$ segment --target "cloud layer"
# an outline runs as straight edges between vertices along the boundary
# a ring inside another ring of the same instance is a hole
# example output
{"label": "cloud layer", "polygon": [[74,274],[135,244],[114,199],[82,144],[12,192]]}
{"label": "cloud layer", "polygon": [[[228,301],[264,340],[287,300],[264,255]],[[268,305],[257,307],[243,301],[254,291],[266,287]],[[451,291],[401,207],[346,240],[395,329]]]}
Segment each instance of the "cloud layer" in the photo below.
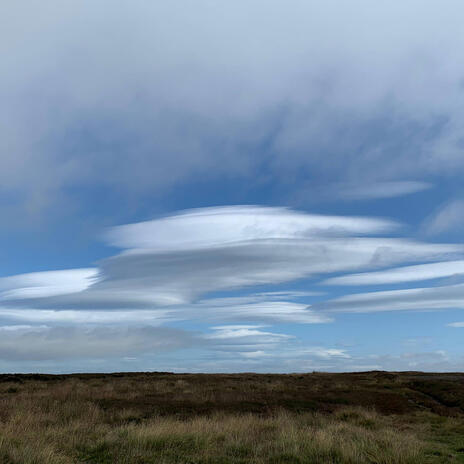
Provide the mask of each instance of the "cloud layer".
{"label": "cloud layer", "polygon": [[[435,287],[350,294],[335,298],[320,291],[317,279],[326,274],[346,274],[323,281],[325,285],[384,285],[451,276],[464,270],[461,258],[464,251],[462,245],[429,243],[375,235],[396,232],[399,225],[382,219],[313,215],[282,208],[236,206],[192,210],[142,223],[120,226],[109,231],[106,237],[112,245],[126,248],[117,254],[100,262],[96,268],[73,269],[16,275],[0,278],[0,358],[34,362],[44,360],[125,358],[155,356],[190,347],[227,360],[231,353],[238,353],[245,363],[255,363],[259,360],[280,359],[279,350],[288,355],[288,369],[302,357],[325,361],[338,361],[330,366],[339,366],[342,359],[354,366],[367,365],[341,348],[311,345],[298,347],[296,336],[264,328],[281,324],[326,324],[336,321],[337,313],[461,308],[464,297],[464,284]],[[204,326],[199,332],[173,327],[186,321]],[[305,281],[304,290],[286,290],[281,287],[295,281]],[[413,262],[424,263],[385,270],[371,270]],[[354,270],[370,271],[351,275]]]}
{"label": "cloud layer", "polygon": [[[459,177],[464,172],[460,130],[463,121],[462,88],[464,69],[459,53],[464,41],[461,23],[462,3],[452,0],[441,4],[412,0],[404,4],[386,3],[381,5],[359,0],[346,5],[295,0],[290,7],[277,1],[251,0],[245,9],[242,3],[220,4],[206,0],[187,5],[135,2],[129,7],[122,2],[66,2],[49,0],[29,2],[27,15],[22,7],[11,3],[2,7],[4,22],[0,37],[2,56],[0,90],[3,104],[0,113],[0,181],[10,201],[1,205],[12,221],[20,221],[24,213],[36,215],[52,206],[59,208],[78,207],[73,191],[89,185],[104,190],[107,195],[120,199],[115,190],[124,191],[126,200],[161,192],[187,181],[236,178],[246,182],[264,176],[281,183],[284,174],[310,176],[315,187],[330,182],[353,185],[345,193],[353,198],[386,197],[425,189],[424,177]],[[87,204],[93,198],[82,190],[78,201]]]}
{"label": "cloud layer", "polygon": [[[139,310],[195,303],[202,296],[213,292],[235,290],[260,285],[271,285],[331,273],[383,267],[397,263],[442,259],[463,253],[463,246],[448,244],[427,244],[399,238],[358,237],[357,234],[375,234],[389,229],[391,224],[383,220],[328,216],[315,216],[277,208],[224,207],[186,212],[179,215],[113,229],[109,234],[111,243],[131,248],[101,262],[98,269],[71,270],[8,277],[0,280],[0,286],[7,289],[0,296],[3,305],[9,308],[79,310]],[[78,291],[69,286],[69,279],[74,279]]]}

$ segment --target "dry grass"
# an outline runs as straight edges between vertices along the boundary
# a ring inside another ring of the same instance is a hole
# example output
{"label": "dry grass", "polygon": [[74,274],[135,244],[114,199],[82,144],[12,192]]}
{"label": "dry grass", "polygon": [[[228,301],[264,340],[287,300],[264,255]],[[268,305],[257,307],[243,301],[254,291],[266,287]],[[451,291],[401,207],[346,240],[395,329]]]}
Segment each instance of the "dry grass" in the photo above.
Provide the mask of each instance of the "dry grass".
{"label": "dry grass", "polygon": [[[322,464],[335,463],[364,464],[397,464],[450,463],[464,462],[464,418],[458,413],[451,417],[441,416],[429,411],[412,411],[405,414],[381,414],[373,409],[354,405],[339,405],[332,411],[294,411],[294,402],[305,396],[295,387],[293,403],[287,392],[292,391],[284,376],[264,376],[253,376],[241,383],[228,377],[225,383],[217,379],[221,376],[172,376],[135,374],[121,377],[89,376],[42,379],[0,379],[0,464],[134,463],[237,464],[253,463]],[[288,397],[290,409],[279,405],[255,413],[253,399],[262,397],[251,389],[250,384],[259,391],[267,391],[270,402],[274,393]],[[334,384],[335,392],[350,389],[350,380],[344,383],[340,377]],[[168,396],[170,410],[152,406]],[[231,393],[243,407],[231,411]],[[321,386],[315,381],[311,391],[319,392]],[[246,412],[243,403],[252,410]]]}

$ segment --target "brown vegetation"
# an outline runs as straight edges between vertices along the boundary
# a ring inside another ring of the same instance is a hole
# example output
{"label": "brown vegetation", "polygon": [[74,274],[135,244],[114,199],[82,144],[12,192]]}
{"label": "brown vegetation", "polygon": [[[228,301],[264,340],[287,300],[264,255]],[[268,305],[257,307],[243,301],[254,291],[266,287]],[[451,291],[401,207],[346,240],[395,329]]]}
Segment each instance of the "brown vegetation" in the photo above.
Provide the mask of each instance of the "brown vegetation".
{"label": "brown vegetation", "polygon": [[215,375],[154,373],[80,374],[65,376],[35,375],[0,375],[0,464],[83,463],[172,463],[209,464],[242,463],[374,463],[382,464],[464,462],[464,374],[438,374],[369,372],[349,374],[260,375],[256,374]]}

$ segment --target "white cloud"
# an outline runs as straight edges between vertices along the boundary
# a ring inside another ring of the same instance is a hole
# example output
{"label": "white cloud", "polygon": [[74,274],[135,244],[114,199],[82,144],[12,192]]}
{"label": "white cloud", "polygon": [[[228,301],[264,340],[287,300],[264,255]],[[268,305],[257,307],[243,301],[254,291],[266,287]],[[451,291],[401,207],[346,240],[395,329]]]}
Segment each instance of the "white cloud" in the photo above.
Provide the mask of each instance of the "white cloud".
{"label": "white cloud", "polygon": [[8,309],[0,308],[0,321],[28,322],[36,324],[41,323],[57,325],[121,325],[128,326],[144,324],[144,325],[157,326],[174,321],[179,319],[171,311],[159,309],[155,310],[136,310],[116,311],[112,310],[104,311],[59,310],[13,309]]}
{"label": "white cloud", "polygon": [[448,324],[449,327],[461,328],[464,327],[464,322],[456,322]]}
{"label": "white cloud", "polygon": [[0,326],[0,331],[16,331],[33,330],[37,330],[48,329],[49,327],[45,325],[38,326],[26,325],[9,325],[7,326]]}
{"label": "white cloud", "polygon": [[255,344],[273,344],[284,339],[294,338],[288,335],[269,332],[261,330],[264,326],[258,325],[228,325],[226,326],[216,326],[211,328],[214,332],[211,334],[204,335],[204,338],[214,340],[219,340],[223,343],[229,342],[235,344],[240,344],[249,345],[250,343]]}
{"label": "white cloud", "polygon": [[240,355],[246,358],[253,358],[251,359],[266,357],[267,355],[266,351],[258,350],[257,351],[245,352],[240,353]]}
{"label": "white cloud", "polygon": [[346,350],[330,348],[316,347],[309,347],[311,348],[306,348],[301,351],[301,354],[304,355],[308,354],[320,358],[342,358],[347,359],[351,357]]}
{"label": "white cloud", "polygon": [[294,303],[292,302],[265,302],[253,304],[231,305],[223,304],[222,306],[220,300],[215,303],[209,302],[202,306],[207,308],[211,315],[205,315],[213,319],[216,318],[222,320],[243,320],[266,321],[270,323],[284,322],[289,323],[323,323],[330,322],[333,320],[326,315],[313,312],[308,305]]}
{"label": "white cloud", "polygon": [[114,227],[108,233],[106,237],[110,244],[121,248],[142,249],[149,249],[156,252],[194,250],[226,245],[254,240],[299,239],[312,238],[318,236],[372,234],[390,231],[398,225],[393,222],[383,219],[375,219],[360,217],[317,215],[293,211],[287,208],[248,206],[230,206],[197,209],[179,213],[175,215],[150,221]]}
{"label": "white cloud", "polygon": [[428,310],[451,309],[464,309],[464,284],[459,284],[436,287],[386,291],[354,294],[347,295],[320,303],[314,305],[312,309],[319,310],[324,310],[330,312],[351,312],[356,313],[385,311],[408,310]]}
{"label": "white cloud", "polygon": [[458,276],[464,274],[464,260],[424,264],[412,266],[408,266],[380,271],[345,275],[328,279],[321,283],[325,285],[372,285],[393,284],[397,283],[418,281]]}
{"label": "white cloud", "polygon": [[98,273],[98,269],[94,268],[86,268],[82,269],[74,269],[55,271],[47,271],[22,274],[8,277],[0,278],[0,300],[7,300],[48,297],[79,292],[83,291],[97,281]]}
{"label": "white cloud", "polygon": [[[272,323],[286,322],[291,323],[324,323],[333,321],[327,315],[317,313],[311,310],[310,306],[306,304],[283,300],[276,295],[266,293],[264,294],[254,294],[240,297],[218,298],[212,298],[200,301],[192,307],[188,307],[174,312],[174,314],[182,313],[187,319],[189,316],[189,312],[194,312],[198,318],[203,318],[213,320],[258,321]],[[278,301],[274,301],[277,297]]]}

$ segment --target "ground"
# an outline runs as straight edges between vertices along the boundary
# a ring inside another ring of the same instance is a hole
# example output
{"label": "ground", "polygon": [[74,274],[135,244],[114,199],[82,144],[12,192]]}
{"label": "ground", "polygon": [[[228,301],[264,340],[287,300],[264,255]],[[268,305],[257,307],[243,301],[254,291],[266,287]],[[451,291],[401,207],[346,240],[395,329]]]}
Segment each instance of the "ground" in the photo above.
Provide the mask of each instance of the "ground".
{"label": "ground", "polygon": [[117,463],[181,463],[198,464],[291,463],[324,464],[328,463],[381,464],[464,463],[464,373],[437,374],[414,372],[375,372],[335,374],[320,373],[280,375],[251,374],[196,374],[138,373],[51,375],[0,375],[0,464]]}

